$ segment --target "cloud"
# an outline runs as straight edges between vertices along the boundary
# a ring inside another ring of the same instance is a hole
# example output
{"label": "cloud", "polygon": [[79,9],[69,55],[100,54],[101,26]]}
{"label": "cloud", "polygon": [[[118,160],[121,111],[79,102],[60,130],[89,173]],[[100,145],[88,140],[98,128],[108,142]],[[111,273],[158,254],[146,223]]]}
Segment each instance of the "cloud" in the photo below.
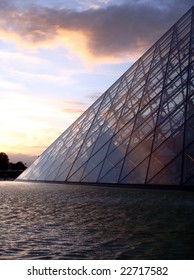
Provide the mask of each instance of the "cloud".
{"label": "cloud", "polygon": [[84,102],[68,101],[62,101],[60,102],[62,107],[61,111],[67,114],[71,118],[75,118],[75,115],[81,115],[87,108],[87,104],[83,103]]}
{"label": "cloud", "polygon": [[94,102],[95,101],[103,94],[100,92],[98,93],[88,94],[86,97],[90,100]]}
{"label": "cloud", "polygon": [[13,4],[0,0],[0,36],[2,40],[15,42],[21,46],[49,48],[58,45],[62,45],[69,49],[71,55],[75,54],[86,61],[112,62],[116,62],[120,61],[124,58],[135,59],[141,54],[163,34],[194,2],[190,0],[183,1],[179,0],[163,1],[162,9],[159,5],[154,5],[149,1],[133,1],[120,5],[107,5],[106,8],[90,9],[79,11],[64,9],[58,9],[50,8],[34,5],[24,9]]}

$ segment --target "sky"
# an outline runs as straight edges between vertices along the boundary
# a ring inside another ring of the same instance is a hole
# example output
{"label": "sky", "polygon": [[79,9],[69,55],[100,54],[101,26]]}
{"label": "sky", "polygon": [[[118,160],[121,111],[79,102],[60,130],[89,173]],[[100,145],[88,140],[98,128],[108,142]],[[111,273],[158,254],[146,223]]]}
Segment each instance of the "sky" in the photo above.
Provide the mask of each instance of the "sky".
{"label": "sky", "polygon": [[0,152],[6,152],[11,162],[23,161],[28,166],[73,122],[105,91],[148,49],[194,4],[194,0],[108,0],[22,0],[0,0]]}

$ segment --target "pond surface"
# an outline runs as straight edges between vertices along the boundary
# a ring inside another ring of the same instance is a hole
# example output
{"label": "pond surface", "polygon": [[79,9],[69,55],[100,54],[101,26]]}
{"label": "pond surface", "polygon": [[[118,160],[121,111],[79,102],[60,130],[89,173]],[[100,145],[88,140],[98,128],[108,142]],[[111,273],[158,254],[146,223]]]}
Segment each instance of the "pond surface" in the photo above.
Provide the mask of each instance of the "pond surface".
{"label": "pond surface", "polygon": [[12,182],[0,182],[0,259],[108,259],[194,259],[194,192],[129,189],[113,187],[81,186],[40,183]]}

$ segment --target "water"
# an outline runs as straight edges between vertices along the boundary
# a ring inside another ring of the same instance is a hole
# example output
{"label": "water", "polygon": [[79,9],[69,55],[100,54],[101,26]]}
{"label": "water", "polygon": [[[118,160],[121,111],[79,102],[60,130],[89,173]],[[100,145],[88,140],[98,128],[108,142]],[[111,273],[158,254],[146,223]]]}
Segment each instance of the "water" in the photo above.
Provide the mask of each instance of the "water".
{"label": "water", "polygon": [[0,182],[0,259],[98,259],[194,259],[194,192],[147,190],[101,187],[32,183],[10,182]]}

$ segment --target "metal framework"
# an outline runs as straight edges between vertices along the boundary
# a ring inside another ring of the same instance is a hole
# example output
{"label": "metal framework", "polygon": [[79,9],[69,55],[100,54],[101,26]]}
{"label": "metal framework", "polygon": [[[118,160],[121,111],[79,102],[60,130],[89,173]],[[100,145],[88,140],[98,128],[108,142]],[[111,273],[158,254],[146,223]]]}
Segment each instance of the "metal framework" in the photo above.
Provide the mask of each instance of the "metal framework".
{"label": "metal framework", "polygon": [[194,57],[194,8],[192,8],[127,71],[47,149],[43,153],[32,165],[19,176],[19,180],[35,180],[69,182],[132,184],[159,185],[194,185],[194,179]]}

